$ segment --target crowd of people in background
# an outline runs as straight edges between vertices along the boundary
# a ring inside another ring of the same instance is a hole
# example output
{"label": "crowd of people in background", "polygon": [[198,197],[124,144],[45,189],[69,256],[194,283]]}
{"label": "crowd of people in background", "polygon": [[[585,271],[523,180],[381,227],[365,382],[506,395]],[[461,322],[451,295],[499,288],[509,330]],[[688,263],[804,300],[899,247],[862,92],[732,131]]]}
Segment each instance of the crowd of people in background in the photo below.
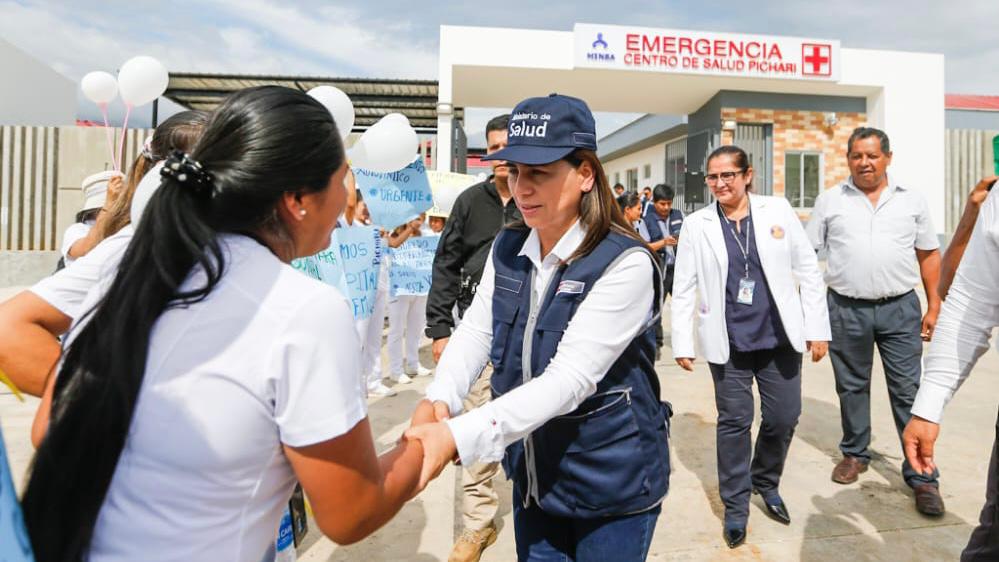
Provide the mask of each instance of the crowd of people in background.
{"label": "crowd of people in background", "polygon": [[[779,491],[801,409],[801,361],[830,358],[840,405],[841,459],[830,476],[838,484],[853,485],[871,461],[870,387],[875,346],[882,358],[896,430],[906,457],[900,469],[919,512],[935,518],[945,513],[933,451],[944,406],[987,348],[990,331],[999,324],[999,209],[992,176],[975,187],[953,242],[942,257],[925,197],[890,176],[891,148],[886,132],[864,126],[853,132],[844,151],[851,175],[819,197],[806,226],[786,199],[755,193],[749,155],[737,146],[719,146],[707,158],[704,178],[713,202],[687,215],[674,206],[675,190],[665,183],[634,191],[609,184],[596,153],[595,121],[584,101],[561,94],[529,99],[485,126],[490,177],[464,190],[448,213],[432,212],[380,231],[383,247],[398,248],[413,238],[439,235],[428,295],[395,294],[389,285],[390,256],[381,259],[372,315],[356,320],[341,293],[286,266],[328,247],[334,228],[371,224],[371,214],[354,181],[336,125],[326,108],[302,92],[262,86],[233,94],[215,112],[183,111],[159,125],[126,175],[102,171],[83,180],[84,205],[64,237],[57,273],[0,305],[0,367],[23,391],[43,398],[31,431],[37,451],[21,504],[37,560],[237,559],[256,562],[273,550],[277,523],[296,484],[306,492],[319,529],[338,543],[358,542],[388,521],[453,459],[461,460],[461,530],[450,554],[451,562],[476,561],[497,538],[499,498],[492,482],[502,467],[514,486],[514,530],[519,560],[645,560],[670,479],[669,426],[673,408],[683,409],[683,396],[662,396],[656,366],[668,341],[677,366],[691,372],[699,355],[711,373],[718,416],[716,445],[723,542],[733,549],[746,542],[751,493],[761,494],[767,516],[788,525],[793,513]],[[396,387],[430,375],[435,375],[398,445],[378,456],[368,420],[368,397],[393,397]],[[999,429],[984,508],[963,560],[999,559]],[[763,422],[753,443],[754,383],[758,386]],[[420,362],[420,341],[429,338],[435,371]],[[525,135],[539,115],[546,116],[547,136]],[[386,317],[388,364],[381,369]],[[914,287],[923,285],[925,312]]]}

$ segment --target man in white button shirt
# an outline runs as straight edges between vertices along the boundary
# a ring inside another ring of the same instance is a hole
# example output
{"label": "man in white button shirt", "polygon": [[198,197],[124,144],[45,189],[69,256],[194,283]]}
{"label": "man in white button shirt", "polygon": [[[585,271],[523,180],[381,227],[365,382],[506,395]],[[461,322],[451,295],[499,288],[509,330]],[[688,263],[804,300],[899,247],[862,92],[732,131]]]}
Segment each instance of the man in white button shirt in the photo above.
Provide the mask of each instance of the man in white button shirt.
{"label": "man in white button shirt", "polygon": [[[991,189],[998,178],[994,176],[981,181],[972,193],[962,221],[947,252],[947,257],[961,263],[948,290],[947,281],[941,282],[940,293],[946,296],[938,322],[935,336],[928,350],[924,377],[911,411],[912,417],[905,430],[903,438],[907,459],[916,471],[934,472],[933,447],[938,436],[944,408],[989,346],[989,340],[995,327],[999,325],[999,293],[996,289],[996,280],[999,276],[999,189]],[[999,559],[999,446],[999,423],[997,423],[996,438],[989,465],[986,501],[981,512],[979,525],[972,533],[968,544],[961,556],[962,562],[993,560]],[[969,240],[965,238],[963,226],[968,222],[975,225]],[[984,203],[974,200],[988,192]]]}
{"label": "man in white button shirt", "polygon": [[[882,358],[896,428],[901,437],[920,383],[922,343],[931,339],[941,302],[936,290],[940,272],[939,244],[925,198],[918,192],[893,182],[887,172],[892,156],[887,135],[879,129],[860,127],[849,138],[847,156],[851,177],[845,182],[819,195],[806,230],[816,250],[828,250],[827,284],[832,336],[830,351],[840,403],[843,437],[839,447],[844,455],[831,474],[834,481],[845,485],[855,482],[870,462],[870,387],[875,343]],[[914,489],[917,511],[937,517],[945,512],[938,488],[938,473],[921,474],[904,461],[902,471],[907,484]],[[922,278],[929,307],[924,317],[914,288]]]}

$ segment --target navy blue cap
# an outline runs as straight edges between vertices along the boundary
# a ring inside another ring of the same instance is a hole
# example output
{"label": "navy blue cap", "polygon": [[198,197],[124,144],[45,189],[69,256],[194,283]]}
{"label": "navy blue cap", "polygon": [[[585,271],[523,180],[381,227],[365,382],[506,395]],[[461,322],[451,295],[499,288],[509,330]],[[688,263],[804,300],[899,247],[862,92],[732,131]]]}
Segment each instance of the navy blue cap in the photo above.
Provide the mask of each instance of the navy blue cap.
{"label": "navy blue cap", "polygon": [[507,146],[481,160],[504,160],[509,162],[531,165],[547,164],[561,159],[577,149],[597,150],[595,124],[593,116],[585,102],[577,98],[553,93],[546,97],[538,97],[526,99],[517,105],[510,117]]}

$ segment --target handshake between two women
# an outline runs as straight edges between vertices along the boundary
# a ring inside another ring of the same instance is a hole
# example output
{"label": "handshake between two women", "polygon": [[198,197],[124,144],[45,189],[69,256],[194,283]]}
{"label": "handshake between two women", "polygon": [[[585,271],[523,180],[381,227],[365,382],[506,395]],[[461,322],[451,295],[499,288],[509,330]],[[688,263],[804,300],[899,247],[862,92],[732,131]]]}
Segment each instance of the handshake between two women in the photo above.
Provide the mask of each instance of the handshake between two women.
{"label": "handshake between two women", "polygon": [[445,421],[451,417],[449,408],[446,403],[439,401],[432,402],[424,398],[419,402],[411,419],[411,426],[404,433],[403,440],[413,443],[418,442],[422,449],[422,464],[416,489],[414,495],[420,492],[434,479],[442,472],[449,462],[457,460],[457,448],[452,432]]}

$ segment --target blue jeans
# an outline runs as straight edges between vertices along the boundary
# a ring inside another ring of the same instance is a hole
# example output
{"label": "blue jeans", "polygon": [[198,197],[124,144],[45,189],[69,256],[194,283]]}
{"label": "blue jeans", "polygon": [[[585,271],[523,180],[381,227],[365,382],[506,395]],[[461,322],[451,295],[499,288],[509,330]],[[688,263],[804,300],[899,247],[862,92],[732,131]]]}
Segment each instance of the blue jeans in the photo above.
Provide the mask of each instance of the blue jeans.
{"label": "blue jeans", "polygon": [[523,495],[515,487],[513,512],[517,552],[519,562],[642,562],[646,560],[656,522],[661,510],[661,505],[638,514],[592,519],[577,519],[558,517],[547,514],[534,504],[527,508],[523,506]]}

